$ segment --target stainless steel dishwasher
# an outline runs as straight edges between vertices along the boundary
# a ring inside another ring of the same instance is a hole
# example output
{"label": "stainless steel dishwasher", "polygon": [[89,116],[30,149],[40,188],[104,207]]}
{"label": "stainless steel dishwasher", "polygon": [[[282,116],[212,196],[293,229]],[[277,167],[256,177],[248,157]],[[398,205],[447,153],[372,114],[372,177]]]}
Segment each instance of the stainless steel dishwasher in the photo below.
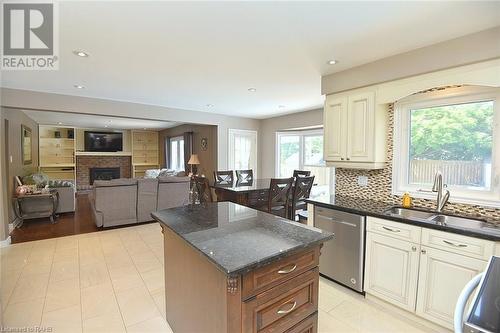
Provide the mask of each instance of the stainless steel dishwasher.
{"label": "stainless steel dishwasher", "polygon": [[364,268],[365,221],[365,216],[358,215],[321,207],[315,205],[314,210],[314,225],[318,228],[335,233],[334,239],[328,242],[325,242],[321,252],[319,269],[321,274],[333,280],[359,292],[363,292]]}

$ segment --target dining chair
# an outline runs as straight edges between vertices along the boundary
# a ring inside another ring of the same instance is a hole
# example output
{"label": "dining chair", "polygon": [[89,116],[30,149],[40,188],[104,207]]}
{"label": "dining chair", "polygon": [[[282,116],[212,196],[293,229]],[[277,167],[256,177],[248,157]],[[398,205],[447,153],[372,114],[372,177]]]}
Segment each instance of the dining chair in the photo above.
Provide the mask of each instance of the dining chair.
{"label": "dining chair", "polygon": [[201,204],[202,203],[213,202],[212,191],[211,191],[208,179],[206,177],[194,176],[194,182],[198,193],[198,197]]}
{"label": "dining chair", "polygon": [[236,170],[236,174],[237,184],[240,185],[246,185],[250,184],[250,186],[253,182],[253,170],[251,169],[247,170]]}
{"label": "dining chair", "polygon": [[301,170],[294,170],[293,172],[293,176],[294,178],[303,177],[309,177],[311,173],[311,171]]}
{"label": "dining chair", "polygon": [[227,185],[232,185],[234,181],[233,172],[234,171],[230,170],[228,171],[214,171],[214,179],[216,184]]}
{"label": "dining chair", "polygon": [[294,179],[293,177],[289,178],[272,178],[270,182],[268,197],[267,207],[263,207],[264,209],[261,208],[269,213],[287,218],[288,216],[287,212],[287,208],[289,201],[290,190],[291,190]]}
{"label": "dining chair", "polygon": [[288,205],[288,216],[290,220],[295,220],[297,210],[303,209],[307,207],[307,202],[306,204],[305,199],[309,198],[310,194],[314,181],[315,176],[308,177],[299,177],[295,178],[295,180],[292,192],[291,199]]}

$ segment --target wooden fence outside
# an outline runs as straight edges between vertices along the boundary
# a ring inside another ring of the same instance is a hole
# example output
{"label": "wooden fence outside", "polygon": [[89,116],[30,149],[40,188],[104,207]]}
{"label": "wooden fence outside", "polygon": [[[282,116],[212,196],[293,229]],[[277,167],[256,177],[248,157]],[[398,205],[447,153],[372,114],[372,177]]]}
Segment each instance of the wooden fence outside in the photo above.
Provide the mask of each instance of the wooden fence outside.
{"label": "wooden fence outside", "polygon": [[452,161],[430,160],[410,160],[410,183],[432,183],[436,172],[440,170],[443,175],[443,181],[445,184],[460,185],[467,185],[484,186],[485,179],[484,174],[484,163],[479,161]]}

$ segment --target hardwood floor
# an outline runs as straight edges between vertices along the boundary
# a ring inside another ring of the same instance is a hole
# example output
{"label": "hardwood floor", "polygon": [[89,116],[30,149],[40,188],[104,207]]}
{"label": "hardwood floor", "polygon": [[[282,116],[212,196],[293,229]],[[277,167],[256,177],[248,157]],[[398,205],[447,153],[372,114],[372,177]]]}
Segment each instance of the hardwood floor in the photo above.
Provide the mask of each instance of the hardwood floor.
{"label": "hardwood floor", "polygon": [[[55,224],[50,223],[49,218],[45,218],[26,220],[21,228],[17,228],[10,234],[12,243],[17,243],[67,236],[118,228],[128,227],[131,225],[117,226],[104,229],[96,227],[90,204],[88,193],[78,193],[76,197],[76,208],[74,213],[67,213],[59,214]],[[157,223],[152,221],[150,222],[141,223],[139,224]]]}
{"label": "hardwood floor", "polygon": [[16,243],[73,235],[98,231],[103,229],[97,227],[94,222],[89,199],[87,194],[77,194],[76,199],[76,209],[74,213],[67,213],[59,214],[55,224],[51,224],[49,218],[45,218],[26,220],[21,228],[15,228],[11,234],[12,243]]}

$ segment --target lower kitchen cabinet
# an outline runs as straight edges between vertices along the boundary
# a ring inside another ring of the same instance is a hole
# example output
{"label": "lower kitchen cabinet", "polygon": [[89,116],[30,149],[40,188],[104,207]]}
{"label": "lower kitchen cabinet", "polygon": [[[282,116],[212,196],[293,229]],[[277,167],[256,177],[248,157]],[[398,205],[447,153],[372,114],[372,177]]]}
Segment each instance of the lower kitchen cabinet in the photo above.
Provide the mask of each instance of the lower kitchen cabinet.
{"label": "lower kitchen cabinet", "polygon": [[453,318],[455,305],[462,290],[467,283],[475,276],[483,271],[487,267],[487,262],[480,260],[428,247],[422,247],[420,258],[419,284],[417,294],[417,302],[416,313],[420,316],[451,329],[453,328]]}
{"label": "lower kitchen cabinet", "polygon": [[414,311],[417,291],[417,287],[419,263],[420,246],[409,242],[369,232],[368,231],[366,242],[365,288],[365,291],[407,310]]}
{"label": "lower kitchen cabinet", "polygon": [[491,241],[424,228],[420,228],[424,237],[417,243],[409,240],[420,239],[413,237],[402,238],[401,232],[407,225],[389,220],[390,228],[376,228],[384,219],[367,217],[367,228],[365,262],[365,292],[370,294],[444,327],[453,329],[453,318],[455,305],[464,286],[476,275],[484,271],[487,265],[486,259],[494,254],[495,243]]}

